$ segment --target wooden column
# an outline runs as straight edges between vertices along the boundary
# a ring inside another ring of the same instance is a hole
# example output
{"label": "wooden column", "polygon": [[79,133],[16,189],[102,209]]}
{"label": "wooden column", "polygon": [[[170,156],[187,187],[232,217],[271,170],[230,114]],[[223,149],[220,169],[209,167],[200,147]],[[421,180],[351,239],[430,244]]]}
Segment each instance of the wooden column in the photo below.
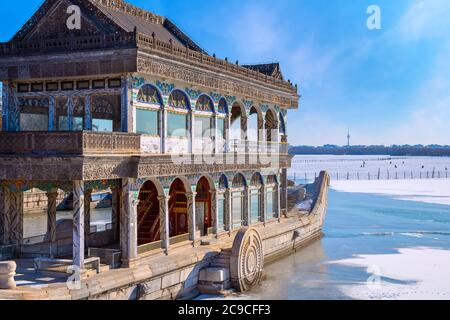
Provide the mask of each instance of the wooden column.
{"label": "wooden column", "polygon": [[49,96],[49,101],[48,120],[48,130],[50,131],[54,131],[55,129],[55,97],[53,96]]}
{"label": "wooden column", "polygon": [[74,181],[73,186],[73,264],[81,270],[84,270],[85,239],[84,206],[84,181]]}
{"label": "wooden column", "polygon": [[85,190],[84,209],[84,221],[85,229],[84,227],[85,233],[85,245],[87,249],[89,246],[89,239],[91,232],[91,210],[92,194],[92,190],[87,190],[86,192]]}
{"label": "wooden column", "polygon": [[58,191],[57,189],[53,189],[47,193],[48,204],[47,213],[47,233],[49,237],[48,239],[51,243],[55,243],[57,239],[56,238],[56,229],[57,201]]}
{"label": "wooden column", "polygon": [[138,201],[137,196],[135,197],[132,185],[136,181],[126,178],[128,179],[122,179],[122,192],[121,225],[121,242],[122,258],[124,266],[129,267],[133,266],[138,256],[137,249],[137,209]]}
{"label": "wooden column", "polygon": [[8,131],[8,124],[9,118],[8,120],[9,100],[9,83],[5,81],[4,83],[3,81],[2,92],[2,104],[3,102],[2,109],[2,131]]}
{"label": "wooden column", "polygon": [[162,248],[167,255],[169,252],[170,245],[169,222],[169,202],[170,196],[166,195],[168,196],[159,196],[158,199],[159,203],[160,225],[160,232],[162,244]]}
{"label": "wooden column", "polygon": [[68,131],[73,131],[74,129],[73,122],[73,109],[74,107],[72,95],[68,97],[67,105],[67,109],[68,127]]}
{"label": "wooden column", "polygon": [[194,192],[190,192],[186,194],[187,199],[188,217],[189,238],[190,242],[191,240],[194,247],[195,246],[196,236],[196,218],[195,199],[196,193]]}
{"label": "wooden column", "polygon": [[85,109],[84,128],[86,130],[92,130],[92,122],[91,103],[91,99],[90,95],[86,95],[85,98],[85,106],[84,111]]}

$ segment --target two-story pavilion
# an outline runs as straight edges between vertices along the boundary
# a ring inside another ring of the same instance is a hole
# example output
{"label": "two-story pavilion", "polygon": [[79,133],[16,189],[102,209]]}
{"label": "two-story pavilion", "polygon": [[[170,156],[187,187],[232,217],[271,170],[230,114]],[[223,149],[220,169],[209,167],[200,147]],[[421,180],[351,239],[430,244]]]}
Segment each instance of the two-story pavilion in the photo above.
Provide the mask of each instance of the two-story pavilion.
{"label": "two-story pavilion", "polygon": [[[0,137],[0,245],[16,246],[18,256],[25,247],[23,240],[23,193],[33,188],[48,192],[48,234],[40,249],[41,255],[58,256],[56,213],[56,198],[58,189],[73,193],[73,239],[72,252],[74,264],[83,270],[90,222],[90,195],[92,191],[112,190],[113,231],[105,246],[121,248],[123,265],[132,265],[140,255],[163,251],[169,254],[172,245],[199,245],[201,238],[229,236],[243,225],[278,223],[286,207],[287,171],[292,159],[287,152],[287,110],[298,108],[297,87],[284,80],[278,64],[242,66],[210,55],[188,37],[168,19],[135,7],[120,0],[45,0],[39,9],[8,43],[0,43],[0,79],[3,83],[2,131]],[[70,29],[67,22],[75,13],[73,5],[80,9],[80,28]]]}

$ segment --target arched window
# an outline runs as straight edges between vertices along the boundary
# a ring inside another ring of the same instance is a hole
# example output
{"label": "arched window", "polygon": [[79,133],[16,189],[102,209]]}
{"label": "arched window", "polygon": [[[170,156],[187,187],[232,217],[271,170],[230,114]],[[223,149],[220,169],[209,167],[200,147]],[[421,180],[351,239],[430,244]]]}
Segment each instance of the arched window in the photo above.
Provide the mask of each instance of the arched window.
{"label": "arched window", "polygon": [[218,112],[220,116],[217,119],[217,131],[218,139],[226,139],[226,116],[228,113],[228,105],[226,99],[222,98],[221,98],[218,105]]}
{"label": "arched window", "polygon": [[261,210],[262,196],[262,192],[263,180],[261,174],[255,173],[252,178],[251,182],[250,199],[250,224],[258,223],[263,221],[263,216]]}
{"label": "arched window", "polygon": [[136,133],[141,134],[151,135],[155,135],[155,136],[160,134],[160,109],[162,108],[163,104],[161,97],[157,89],[153,86],[149,84],[145,84],[145,85],[141,87],[138,93],[137,102],[149,105],[147,106],[138,105],[136,108]]}
{"label": "arched window", "polygon": [[218,223],[219,231],[225,231],[227,226],[226,223],[227,220],[225,214],[226,216],[226,209],[225,211],[226,205],[225,190],[228,189],[228,180],[226,176],[224,175],[223,174],[219,180],[217,196],[217,201],[218,219]]}
{"label": "arched window", "polygon": [[209,139],[213,137],[213,120],[212,116],[214,111],[214,107],[213,102],[210,98],[205,95],[201,95],[198,99],[196,103],[196,110],[204,113],[208,113],[208,115],[201,115],[195,116],[194,121],[194,125],[195,131],[194,129],[195,138],[200,139]]}
{"label": "arched window", "polygon": [[161,240],[160,227],[160,220],[159,209],[158,192],[156,187],[153,182],[147,181],[142,187],[139,194],[138,217],[138,245],[143,245],[155,242]]}
{"label": "arched window", "polygon": [[284,117],[282,113],[279,114],[280,124],[279,129],[280,135],[285,136],[286,134],[286,128],[285,121]]}
{"label": "arched window", "polygon": [[239,228],[245,224],[244,209],[244,191],[246,187],[246,180],[242,174],[238,174],[234,177],[232,185],[233,189],[231,196],[232,196],[232,224],[233,228]]}
{"label": "arched window", "polygon": [[266,213],[266,221],[268,221],[272,219],[277,218],[276,207],[275,209],[276,199],[277,196],[276,191],[277,177],[274,175],[270,175],[267,177],[266,184],[266,207],[265,205],[266,210],[265,215]]}
{"label": "arched window", "polygon": [[175,90],[169,95],[168,106],[175,110],[169,110],[167,114],[167,131],[168,137],[173,137],[184,138],[188,137],[188,113],[190,109],[189,101],[187,97],[181,90]]}
{"label": "arched window", "polygon": [[266,141],[269,142],[277,142],[278,124],[276,114],[270,109],[269,109],[266,114],[265,119],[266,137]]}

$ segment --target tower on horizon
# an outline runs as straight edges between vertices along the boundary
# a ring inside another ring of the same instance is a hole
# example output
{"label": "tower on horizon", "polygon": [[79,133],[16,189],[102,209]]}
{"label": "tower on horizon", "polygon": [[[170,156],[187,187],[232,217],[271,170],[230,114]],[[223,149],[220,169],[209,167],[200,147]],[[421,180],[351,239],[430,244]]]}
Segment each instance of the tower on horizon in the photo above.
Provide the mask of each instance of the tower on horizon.
{"label": "tower on horizon", "polygon": [[347,147],[350,147],[350,138],[351,140],[350,130],[348,130],[347,139]]}

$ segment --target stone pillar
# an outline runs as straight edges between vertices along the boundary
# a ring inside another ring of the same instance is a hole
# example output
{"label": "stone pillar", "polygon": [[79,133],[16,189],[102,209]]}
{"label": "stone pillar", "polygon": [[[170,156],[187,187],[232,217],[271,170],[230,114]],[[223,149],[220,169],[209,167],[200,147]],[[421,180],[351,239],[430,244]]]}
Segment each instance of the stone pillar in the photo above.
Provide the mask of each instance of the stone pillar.
{"label": "stone pillar", "polygon": [[243,192],[244,199],[243,200],[243,218],[244,222],[243,225],[245,226],[249,226],[250,224],[250,191],[248,187],[246,187]]}
{"label": "stone pillar", "polygon": [[230,151],[230,136],[231,120],[231,116],[229,112],[226,117],[225,126],[225,153],[231,152]]}
{"label": "stone pillar", "polygon": [[86,95],[85,98],[85,109],[84,107],[85,112],[85,116],[84,121],[85,121],[84,125],[84,129],[87,130],[92,130],[92,122],[91,103],[91,99],[90,95]]}
{"label": "stone pillar", "polygon": [[113,236],[113,240],[116,241],[119,239],[120,219],[120,201],[121,203],[120,196],[120,189],[118,188],[113,188],[112,191],[112,224]]}
{"label": "stone pillar", "polygon": [[195,118],[194,111],[191,110],[189,116],[189,133],[188,131],[189,137],[189,142],[188,151],[190,154],[194,153],[195,147],[195,128],[194,124],[195,122]]}
{"label": "stone pillar", "polygon": [[213,152],[214,154],[218,153],[218,138],[217,121],[217,113],[215,113],[213,117],[213,134],[214,132],[213,141]]}
{"label": "stone pillar", "polygon": [[73,186],[73,264],[81,270],[84,270],[85,239],[84,208],[84,181],[74,181]]}
{"label": "stone pillar", "polygon": [[219,232],[219,213],[218,209],[219,209],[217,192],[216,190],[212,190],[211,192],[210,190],[211,198],[211,206],[212,220],[212,224],[214,228],[214,232],[216,236],[216,238],[218,238]]}
{"label": "stone pillar", "polygon": [[47,214],[47,233],[49,237],[48,239],[51,243],[55,243],[57,239],[56,238],[56,231],[57,199],[58,193],[57,189],[56,189],[49,191],[47,194],[48,203]]}
{"label": "stone pillar", "polygon": [[288,194],[287,185],[288,181],[287,176],[287,169],[282,169],[281,182],[281,208],[285,215],[287,215],[288,203],[287,204],[288,198]]}
{"label": "stone pillar", "polygon": [[160,129],[161,143],[160,141],[161,147],[161,153],[165,154],[166,152],[167,154],[166,138],[167,140],[167,112],[165,108],[162,108],[160,112],[160,120],[159,118],[160,124]]}
{"label": "stone pillar", "polygon": [[233,231],[232,214],[232,194],[230,189],[227,189],[225,193],[225,210],[226,222],[227,230],[231,235],[232,229]]}
{"label": "stone pillar", "polygon": [[261,189],[261,204],[262,222],[263,222],[265,226],[265,224],[267,220],[266,215],[266,209],[267,195],[267,191],[265,186],[262,186]]}
{"label": "stone pillar", "polygon": [[89,246],[89,240],[91,232],[91,210],[92,194],[92,190],[86,190],[85,192],[84,205],[84,221],[85,229],[84,227],[85,233],[85,245],[87,249]]}
{"label": "stone pillar", "polygon": [[262,114],[260,117],[258,113],[258,153],[262,152],[264,148],[263,149],[264,141],[264,120]]}
{"label": "stone pillar", "polygon": [[49,106],[48,115],[49,113],[48,122],[48,130],[50,131],[54,131],[55,129],[55,97],[53,96],[49,96]]}
{"label": "stone pillar", "polygon": [[5,187],[4,192],[5,197],[4,200],[4,226],[3,230],[4,236],[3,236],[5,244],[14,244],[19,245],[23,243],[23,191],[15,191],[13,192]]}
{"label": "stone pillar", "polygon": [[194,247],[195,246],[196,236],[196,217],[195,200],[196,194],[195,192],[191,192],[186,194],[187,199],[188,217],[189,238],[190,242],[191,240]]}
{"label": "stone pillar", "polygon": [[281,190],[279,181],[276,185],[276,194],[277,192],[275,199],[275,210],[277,210],[277,214],[278,222],[281,222]]}
{"label": "stone pillar", "polygon": [[121,242],[122,258],[124,266],[129,267],[133,266],[138,256],[137,249],[137,210],[138,200],[134,193],[133,188],[134,179],[122,179],[122,205],[121,212]]}
{"label": "stone pillar", "polygon": [[6,239],[5,238],[5,221],[6,217],[5,204],[5,198],[6,194],[5,193],[5,189],[0,187],[0,245],[3,245],[7,243]]}
{"label": "stone pillar", "polygon": [[168,196],[160,196],[158,197],[159,203],[160,225],[160,233],[162,245],[162,248],[167,255],[169,252],[170,245],[169,222],[169,202],[170,196],[166,195]]}
{"label": "stone pillar", "polygon": [[123,76],[121,80],[121,131],[124,132],[130,132],[130,130],[133,130],[133,123],[132,108],[130,104],[130,96],[129,84],[130,82],[127,76]]}

